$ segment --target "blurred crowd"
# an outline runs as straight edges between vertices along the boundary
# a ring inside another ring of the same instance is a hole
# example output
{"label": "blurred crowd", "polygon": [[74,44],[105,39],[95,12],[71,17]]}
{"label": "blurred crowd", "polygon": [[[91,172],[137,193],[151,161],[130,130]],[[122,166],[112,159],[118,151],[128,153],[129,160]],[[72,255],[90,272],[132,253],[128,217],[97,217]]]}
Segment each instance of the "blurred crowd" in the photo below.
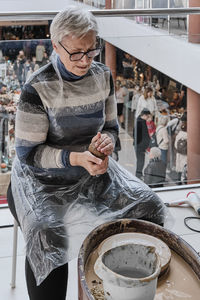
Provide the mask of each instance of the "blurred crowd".
{"label": "blurred crowd", "polygon": [[3,55],[2,51],[0,51],[0,172],[5,173],[11,170],[12,162],[15,155],[14,138],[15,140],[15,117],[17,106],[22,88],[24,84],[29,78],[33,72],[49,62],[49,58],[47,54],[46,48],[42,41],[39,41],[35,49],[34,55],[26,57],[24,49],[19,50],[17,56],[13,61],[8,57]]}
{"label": "blurred crowd", "polygon": [[[187,153],[180,154],[177,144],[177,138],[182,135],[179,134],[184,127],[184,138],[187,142],[187,114],[186,110],[187,104],[187,91],[186,87],[177,82],[169,79],[167,85],[162,85],[158,77],[150,66],[142,64],[139,60],[127,53],[124,53],[124,57],[122,61],[122,73],[117,76],[115,84],[118,112],[119,123],[123,129],[126,129],[129,134],[132,134],[134,142],[134,147],[137,159],[136,176],[145,181],[150,185],[157,186],[152,177],[152,183],[146,179],[144,164],[145,160],[152,162],[152,156],[155,155],[154,160],[161,160],[165,165],[163,169],[164,174],[160,175],[156,174],[158,186],[162,183],[166,181],[167,174],[171,174],[173,178],[168,178],[176,181],[181,184],[187,180],[186,176],[187,164]],[[151,151],[151,148],[158,148],[158,151]],[[128,128],[124,128],[126,123]],[[154,172],[159,169],[155,168]],[[127,115],[127,109],[129,112]]]}

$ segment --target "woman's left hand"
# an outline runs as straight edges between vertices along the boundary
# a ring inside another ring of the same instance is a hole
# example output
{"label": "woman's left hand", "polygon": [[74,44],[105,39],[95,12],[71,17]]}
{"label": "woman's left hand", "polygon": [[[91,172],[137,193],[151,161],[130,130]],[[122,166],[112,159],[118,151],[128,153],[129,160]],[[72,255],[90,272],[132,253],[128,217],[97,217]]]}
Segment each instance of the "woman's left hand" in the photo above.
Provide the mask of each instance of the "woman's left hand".
{"label": "woman's left hand", "polygon": [[112,139],[106,134],[101,134],[99,131],[96,136],[93,137],[92,142],[96,143],[95,144],[96,149],[102,153],[106,154],[104,155],[111,155],[114,149],[114,145]]}

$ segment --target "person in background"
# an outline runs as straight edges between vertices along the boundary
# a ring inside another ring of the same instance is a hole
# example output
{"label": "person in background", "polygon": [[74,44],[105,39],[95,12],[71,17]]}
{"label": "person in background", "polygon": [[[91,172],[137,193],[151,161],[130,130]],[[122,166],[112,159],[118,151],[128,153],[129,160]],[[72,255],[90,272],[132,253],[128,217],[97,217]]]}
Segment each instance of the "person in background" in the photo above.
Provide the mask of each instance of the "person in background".
{"label": "person in background", "polygon": [[43,46],[43,42],[44,41],[40,40],[38,45],[36,46],[36,50],[35,54],[36,58],[36,61],[39,66],[41,66],[44,55],[44,54],[46,51],[44,44]]}
{"label": "person in background", "polygon": [[134,130],[133,136],[136,155],[137,161],[136,172],[136,176],[141,179],[143,176],[143,170],[145,159],[145,153],[149,145],[150,141],[150,139],[147,126],[146,124],[146,120],[150,117],[151,114],[149,110],[145,109],[144,108],[140,115],[137,119],[136,124],[136,131]]}
{"label": "person in background", "polygon": [[142,94],[141,87],[138,85],[137,85],[134,87],[132,100],[131,105],[131,110],[133,113],[133,125],[134,123],[133,127],[136,128],[136,122],[137,120],[136,115],[136,111],[138,103],[138,101],[140,97]]}
{"label": "person in background", "polygon": [[176,89],[173,93],[172,100],[170,100],[170,108],[173,109],[177,109],[179,106],[181,101],[180,96],[180,94],[178,90]]}
{"label": "person in background", "polygon": [[166,102],[167,102],[167,89],[164,85],[162,88],[161,86],[159,93],[160,91],[160,99]]}
{"label": "person in background", "polygon": [[147,65],[147,66],[144,72],[144,80],[147,82],[151,82],[152,74],[152,70],[151,66]]}
{"label": "person in background", "polygon": [[7,92],[7,87],[5,83],[4,85],[4,83],[0,81],[0,95],[8,93]]}
{"label": "person in background", "polygon": [[147,166],[144,170],[144,182],[152,188],[161,187],[163,187],[163,183],[165,182],[166,172],[166,165],[161,159],[161,150],[157,147],[153,147],[150,149],[149,156],[149,162]]}
{"label": "person in background", "polygon": [[151,114],[146,121],[146,124],[147,126],[150,139],[150,143],[148,148],[147,151],[149,152],[152,147],[156,146],[156,135],[154,138],[154,136],[156,132],[156,126],[154,120],[153,122],[153,118]]}
{"label": "person in background", "polygon": [[36,57],[34,56],[33,55],[31,62],[31,66],[32,72],[34,72],[39,69],[39,65],[36,61]]}
{"label": "person in background", "polygon": [[176,151],[174,147],[175,138],[177,134],[180,130],[181,126],[181,122],[180,118],[176,117],[168,121],[166,128],[167,126],[167,128],[169,140],[168,156],[169,162],[169,166],[166,166],[170,169],[168,170],[172,170],[175,169]]}
{"label": "person in background", "polygon": [[178,175],[178,184],[182,185],[181,179],[183,171],[184,173],[184,168],[187,167],[187,125],[186,121],[183,121],[181,127],[181,129],[176,136],[174,146],[176,150],[176,171]]}
{"label": "person in background", "polygon": [[116,80],[115,89],[116,98],[117,102],[117,113],[119,120],[120,123],[122,128],[124,129],[125,128],[124,119],[124,114],[123,110],[124,106],[125,98],[128,94],[128,90],[123,86],[120,80]]}
{"label": "person in background", "polygon": [[142,93],[141,88],[139,85],[136,85],[133,91],[132,103],[131,107],[131,111],[135,113],[137,108],[138,102],[139,99]]}
{"label": "person in background", "polygon": [[24,64],[24,81],[26,81],[30,76],[32,70],[31,69],[30,59],[29,60],[28,58]]}
{"label": "person in background", "polygon": [[144,91],[144,94],[139,98],[137,107],[136,112],[136,118],[141,114],[142,110],[146,108],[147,109],[149,110],[153,117],[154,120],[158,115],[158,109],[155,97],[153,95],[153,91],[151,87],[146,87]]}
{"label": "person in background", "polygon": [[179,97],[178,108],[180,108],[180,107],[184,109],[186,109],[187,103],[187,88],[184,86],[182,86],[182,88],[179,92]]}
{"label": "person in background", "polygon": [[43,54],[43,58],[41,64],[41,66],[43,66],[50,62],[49,58],[48,57],[46,50]]}
{"label": "person in background", "polygon": [[162,115],[161,115],[158,120],[158,125],[156,131],[157,144],[158,144],[161,151],[161,158],[166,165],[167,163],[167,154],[169,146],[169,138],[168,134],[167,127],[166,128],[169,119],[168,116]]}
{"label": "person in background", "polygon": [[21,90],[23,86],[23,85],[25,81],[24,72],[24,67],[26,60],[26,56],[25,58],[24,51],[22,50],[20,50],[16,60],[15,61],[13,67],[15,77],[18,79]]}
{"label": "person in background", "polygon": [[133,59],[131,55],[127,53],[124,53],[124,57],[122,61],[123,71],[123,75],[124,79],[134,78],[133,77]]}

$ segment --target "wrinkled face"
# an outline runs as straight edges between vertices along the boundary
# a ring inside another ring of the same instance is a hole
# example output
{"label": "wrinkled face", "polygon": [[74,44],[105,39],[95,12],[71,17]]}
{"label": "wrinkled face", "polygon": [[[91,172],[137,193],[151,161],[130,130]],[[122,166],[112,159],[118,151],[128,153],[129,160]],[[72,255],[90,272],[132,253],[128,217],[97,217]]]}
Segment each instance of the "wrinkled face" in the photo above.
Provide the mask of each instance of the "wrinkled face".
{"label": "wrinkled face", "polygon": [[80,38],[75,37],[71,35],[67,36],[64,37],[61,42],[62,44],[66,49],[66,50],[59,44],[54,44],[53,42],[53,47],[56,52],[59,56],[61,61],[64,65],[67,70],[75,75],[80,76],[81,76],[85,75],[88,71],[90,67],[93,60],[93,58],[88,58],[88,56],[84,55],[80,60],[76,61],[71,61],[70,59],[70,55],[65,51],[67,50],[70,54],[80,52],[86,52],[95,48],[96,48],[96,33],[93,31],[89,31],[84,37]]}

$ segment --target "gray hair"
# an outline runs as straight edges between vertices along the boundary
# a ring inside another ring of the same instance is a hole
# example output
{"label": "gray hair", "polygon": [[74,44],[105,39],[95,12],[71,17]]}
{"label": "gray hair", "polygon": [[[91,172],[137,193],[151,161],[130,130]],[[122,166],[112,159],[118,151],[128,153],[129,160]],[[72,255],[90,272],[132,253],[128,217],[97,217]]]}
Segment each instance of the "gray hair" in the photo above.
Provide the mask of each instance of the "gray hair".
{"label": "gray hair", "polygon": [[64,36],[71,35],[77,37],[77,38],[82,37],[87,34],[91,30],[97,33],[98,33],[98,29],[97,22],[93,14],[85,9],[79,7],[73,6],[69,6],[67,9],[60,12],[55,16],[51,24],[50,29],[51,38],[54,43],[57,43],[62,40]]}
{"label": "gray hair", "polygon": [[169,117],[165,115],[161,115],[160,117],[159,115],[158,124],[159,125],[166,126],[169,120]]}
{"label": "gray hair", "polygon": [[150,149],[150,153],[153,158],[160,158],[161,156],[161,150],[157,147],[153,147]]}

